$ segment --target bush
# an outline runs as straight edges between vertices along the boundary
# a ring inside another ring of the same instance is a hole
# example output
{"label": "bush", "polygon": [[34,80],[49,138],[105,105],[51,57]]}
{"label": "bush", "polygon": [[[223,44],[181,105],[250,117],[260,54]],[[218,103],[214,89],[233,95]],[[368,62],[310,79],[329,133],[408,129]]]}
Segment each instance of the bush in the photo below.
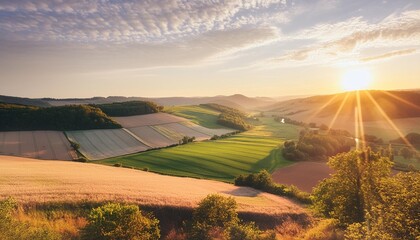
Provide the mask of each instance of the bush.
{"label": "bush", "polygon": [[0,201],[0,239],[5,240],[17,240],[15,239],[24,240],[51,240],[60,239],[59,233],[56,233],[45,227],[35,227],[28,224],[17,221],[13,218],[13,213],[17,207],[17,203],[11,198],[5,199],[7,200]]}
{"label": "bush", "polygon": [[293,186],[288,187],[284,185],[275,183],[272,179],[271,175],[265,170],[263,170],[258,173],[255,173],[244,176],[245,175],[241,175],[235,178],[234,182],[236,186],[246,186],[251,187],[270,193],[281,196],[286,196],[294,199],[306,204],[310,204],[311,202],[310,196],[308,193],[300,191],[297,187]]}
{"label": "bush", "polygon": [[152,216],[141,212],[138,206],[134,205],[122,205],[118,203],[109,203],[105,205],[91,210],[91,211],[88,217],[88,223],[83,232],[83,239],[96,240],[94,239],[109,240],[128,240],[135,239],[154,240],[160,238],[159,221]]}
{"label": "bush", "polygon": [[193,213],[193,222],[191,231],[190,238],[200,240],[213,239],[213,237],[222,235],[222,236],[226,235],[227,230],[232,226],[238,223],[239,219],[236,211],[237,207],[236,201],[231,197],[224,197],[216,194],[212,194],[203,199]]}
{"label": "bush", "polygon": [[116,163],[112,166],[118,167],[122,167],[122,164],[120,163]]}

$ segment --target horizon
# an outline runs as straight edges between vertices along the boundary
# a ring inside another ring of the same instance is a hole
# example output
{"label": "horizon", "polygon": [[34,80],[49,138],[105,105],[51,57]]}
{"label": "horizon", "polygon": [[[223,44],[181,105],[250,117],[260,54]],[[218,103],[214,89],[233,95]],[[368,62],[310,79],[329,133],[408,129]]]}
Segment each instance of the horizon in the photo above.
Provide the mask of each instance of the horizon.
{"label": "horizon", "polygon": [[242,94],[248,96],[275,97],[301,95],[323,95],[357,89],[420,89],[418,64],[420,60],[420,3],[409,1],[310,1],[274,0],[262,3],[255,1],[240,3],[235,1],[206,3],[173,1],[170,5],[162,2],[93,1],[89,2],[44,0],[34,2],[26,1],[1,1],[0,6],[0,49],[2,53],[0,68],[2,89],[0,94],[11,96],[63,98],[86,98],[92,96],[181,96],[185,97]]}

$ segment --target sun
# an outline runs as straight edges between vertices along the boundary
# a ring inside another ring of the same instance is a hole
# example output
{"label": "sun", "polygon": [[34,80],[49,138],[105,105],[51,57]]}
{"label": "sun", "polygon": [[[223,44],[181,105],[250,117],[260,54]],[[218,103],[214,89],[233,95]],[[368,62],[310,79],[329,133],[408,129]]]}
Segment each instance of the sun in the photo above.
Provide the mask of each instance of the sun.
{"label": "sun", "polygon": [[372,81],[372,77],[371,72],[367,69],[363,68],[360,68],[356,69],[352,69],[345,72],[342,77],[341,81],[343,89],[347,91],[363,90],[367,89]]}

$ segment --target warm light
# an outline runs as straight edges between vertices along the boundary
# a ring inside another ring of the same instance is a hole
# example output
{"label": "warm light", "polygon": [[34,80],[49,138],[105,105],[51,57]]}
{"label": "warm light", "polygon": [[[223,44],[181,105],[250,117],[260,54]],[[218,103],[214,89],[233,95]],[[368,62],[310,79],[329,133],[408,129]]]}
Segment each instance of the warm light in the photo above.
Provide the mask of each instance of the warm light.
{"label": "warm light", "polygon": [[346,72],[344,74],[342,78],[342,86],[344,90],[349,91],[359,90],[363,90],[368,88],[371,81],[372,81],[372,77],[370,71],[362,68],[363,69],[353,69]]}

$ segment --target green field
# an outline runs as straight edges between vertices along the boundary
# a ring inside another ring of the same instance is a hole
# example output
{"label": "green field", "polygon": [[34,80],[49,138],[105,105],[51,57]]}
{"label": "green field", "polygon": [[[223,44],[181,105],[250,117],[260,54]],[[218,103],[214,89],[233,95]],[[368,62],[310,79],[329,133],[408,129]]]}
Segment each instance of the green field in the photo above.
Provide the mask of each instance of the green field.
{"label": "green field", "polygon": [[[286,166],[293,163],[284,159],[281,152],[282,145],[285,139],[293,139],[297,138],[299,130],[297,126],[287,124],[283,124],[276,122],[270,118],[261,118],[259,124],[254,129],[228,138],[212,141],[196,142],[184,145],[118,157],[98,161],[98,163],[109,165],[120,163],[124,166],[138,168],[147,168],[151,171],[169,175],[184,176],[202,178],[231,182],[239,175],[253,172],[257,172],[263,169],[270,171]],[[203,121],[199,117],[198,121]]]}
{"label": "green field", "polygon": [[217,120],[220,113],[220,112],[204,107],[196,105],[191,105],[193,106],[180,106],[166,107],[164,110],[165,112],[189,119],[193,122],[202,126],[209,128],[225,128],[225,127],[218,124],[217,125]]}

